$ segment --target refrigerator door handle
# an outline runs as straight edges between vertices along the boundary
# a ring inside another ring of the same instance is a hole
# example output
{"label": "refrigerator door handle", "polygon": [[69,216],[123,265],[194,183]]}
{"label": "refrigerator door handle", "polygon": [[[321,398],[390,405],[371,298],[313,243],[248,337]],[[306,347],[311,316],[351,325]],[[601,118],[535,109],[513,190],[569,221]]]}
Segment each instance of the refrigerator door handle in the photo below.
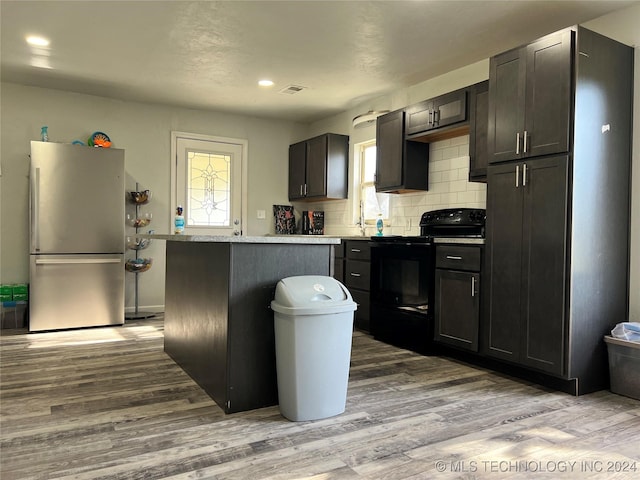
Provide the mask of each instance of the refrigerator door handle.
{"label": "refrigerator door handle", "polygon": [[108,264],[121,263],[121,260],[119,258],[99,259],[94,258],[92,259],[36,259],[35,261],[36,265],[73,264]]}
{"label": "refrigerator door handle", "polygon": [[32,238],[33,246],[32,244],[33,251],[40,251],[39,234],[39,212],[40,190],[40,169],[39,167],[34,170],[33,188],[32,209]]}

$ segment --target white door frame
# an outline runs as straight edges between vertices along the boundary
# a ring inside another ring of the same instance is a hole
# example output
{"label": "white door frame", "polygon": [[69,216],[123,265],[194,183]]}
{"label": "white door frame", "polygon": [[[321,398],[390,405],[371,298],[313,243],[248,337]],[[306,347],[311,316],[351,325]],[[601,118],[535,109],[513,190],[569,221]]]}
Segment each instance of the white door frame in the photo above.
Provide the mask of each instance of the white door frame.
{"label": "white door frame", "polygon": [[170,171],[171,211],[169,228],[168,232],[172,235],[174,226],[174,213],[178,205],[177,198],[177,164],[178,160],[177,153],[177,139],[186,139],[207,141],[231,144],[240,146],[242,150],[241,161],[241,183],[242,187],[241,198],[241,222],[240,235],[246,235],[248,214],[248,203],[247,199],[248,189],[248,177],[247,173],[248,157],[248,140],[235,138],[214,136],[184,132],[175,131],[171,131],[171,152]]}

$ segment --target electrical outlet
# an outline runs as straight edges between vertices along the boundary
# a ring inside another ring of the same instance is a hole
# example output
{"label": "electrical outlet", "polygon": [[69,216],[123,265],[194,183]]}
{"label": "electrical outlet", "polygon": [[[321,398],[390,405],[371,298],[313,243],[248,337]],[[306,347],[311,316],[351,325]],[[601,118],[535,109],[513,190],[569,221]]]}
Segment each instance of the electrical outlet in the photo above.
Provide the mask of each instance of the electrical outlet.
{"label": "electrical outlet", "polygon": [[264,219],[266,218],[266,214],[265,210],[257,210],[257,219]]}
{"label": "electrical outlet", "polygon": [[407,231],[411,229],[411,218],[406,218],[405,221],[405,231]]}

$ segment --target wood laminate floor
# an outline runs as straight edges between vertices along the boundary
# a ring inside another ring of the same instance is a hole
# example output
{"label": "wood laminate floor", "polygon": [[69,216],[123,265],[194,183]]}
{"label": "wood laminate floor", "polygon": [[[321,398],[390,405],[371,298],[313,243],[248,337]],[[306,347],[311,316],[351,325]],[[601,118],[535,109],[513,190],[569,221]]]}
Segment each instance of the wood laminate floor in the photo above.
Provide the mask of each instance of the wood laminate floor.
{"label": "wood laminate floor", "polygon": [[381,343],[355,332],[346,412],[336,417],[309,422],[291,422],[281,417],[277,406],[227,416],[163,351],[162,317],[129,322],[123,327],[30,334],[20,331],[4,331],[1,339],[0,444],[1,480],[20,479],[345,479],[554,478],[640,478],[640,402],[604,391],[576,398],[441,357],[426,357]]}

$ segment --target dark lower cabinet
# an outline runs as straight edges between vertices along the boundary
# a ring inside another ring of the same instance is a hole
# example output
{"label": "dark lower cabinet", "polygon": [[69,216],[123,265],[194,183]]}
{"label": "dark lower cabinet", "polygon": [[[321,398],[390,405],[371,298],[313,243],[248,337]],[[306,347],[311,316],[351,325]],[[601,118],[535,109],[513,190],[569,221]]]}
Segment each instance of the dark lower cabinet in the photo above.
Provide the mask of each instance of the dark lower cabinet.
{"label": "dark lower cabinet", "polygon": [[446,245],[436,245],[435,301],[435,341],[457,347],[474,352],[478,352],[479,340],[480,308],[480,289],[481,253],[482,247],[478,246]]}
{"label": "dark lower cabinet", "polygon": [[487,340],[487,354],[560,376],[565,370],[565,305],[566,241],[568,205],[568,156],[561,156],[520,163],[489,167],[487,209],[492,214],[487,217],[487,270],[490,277]]}
{"label": "dark lower cabinet", "polygon": [[343,242],[345,246],[344,279],[344,284],[349,290],[354,300],[358,305],[355,314],[355,327],[366,332],[370,332],[370,247],[367,239],[361,240],[347,240]]}

